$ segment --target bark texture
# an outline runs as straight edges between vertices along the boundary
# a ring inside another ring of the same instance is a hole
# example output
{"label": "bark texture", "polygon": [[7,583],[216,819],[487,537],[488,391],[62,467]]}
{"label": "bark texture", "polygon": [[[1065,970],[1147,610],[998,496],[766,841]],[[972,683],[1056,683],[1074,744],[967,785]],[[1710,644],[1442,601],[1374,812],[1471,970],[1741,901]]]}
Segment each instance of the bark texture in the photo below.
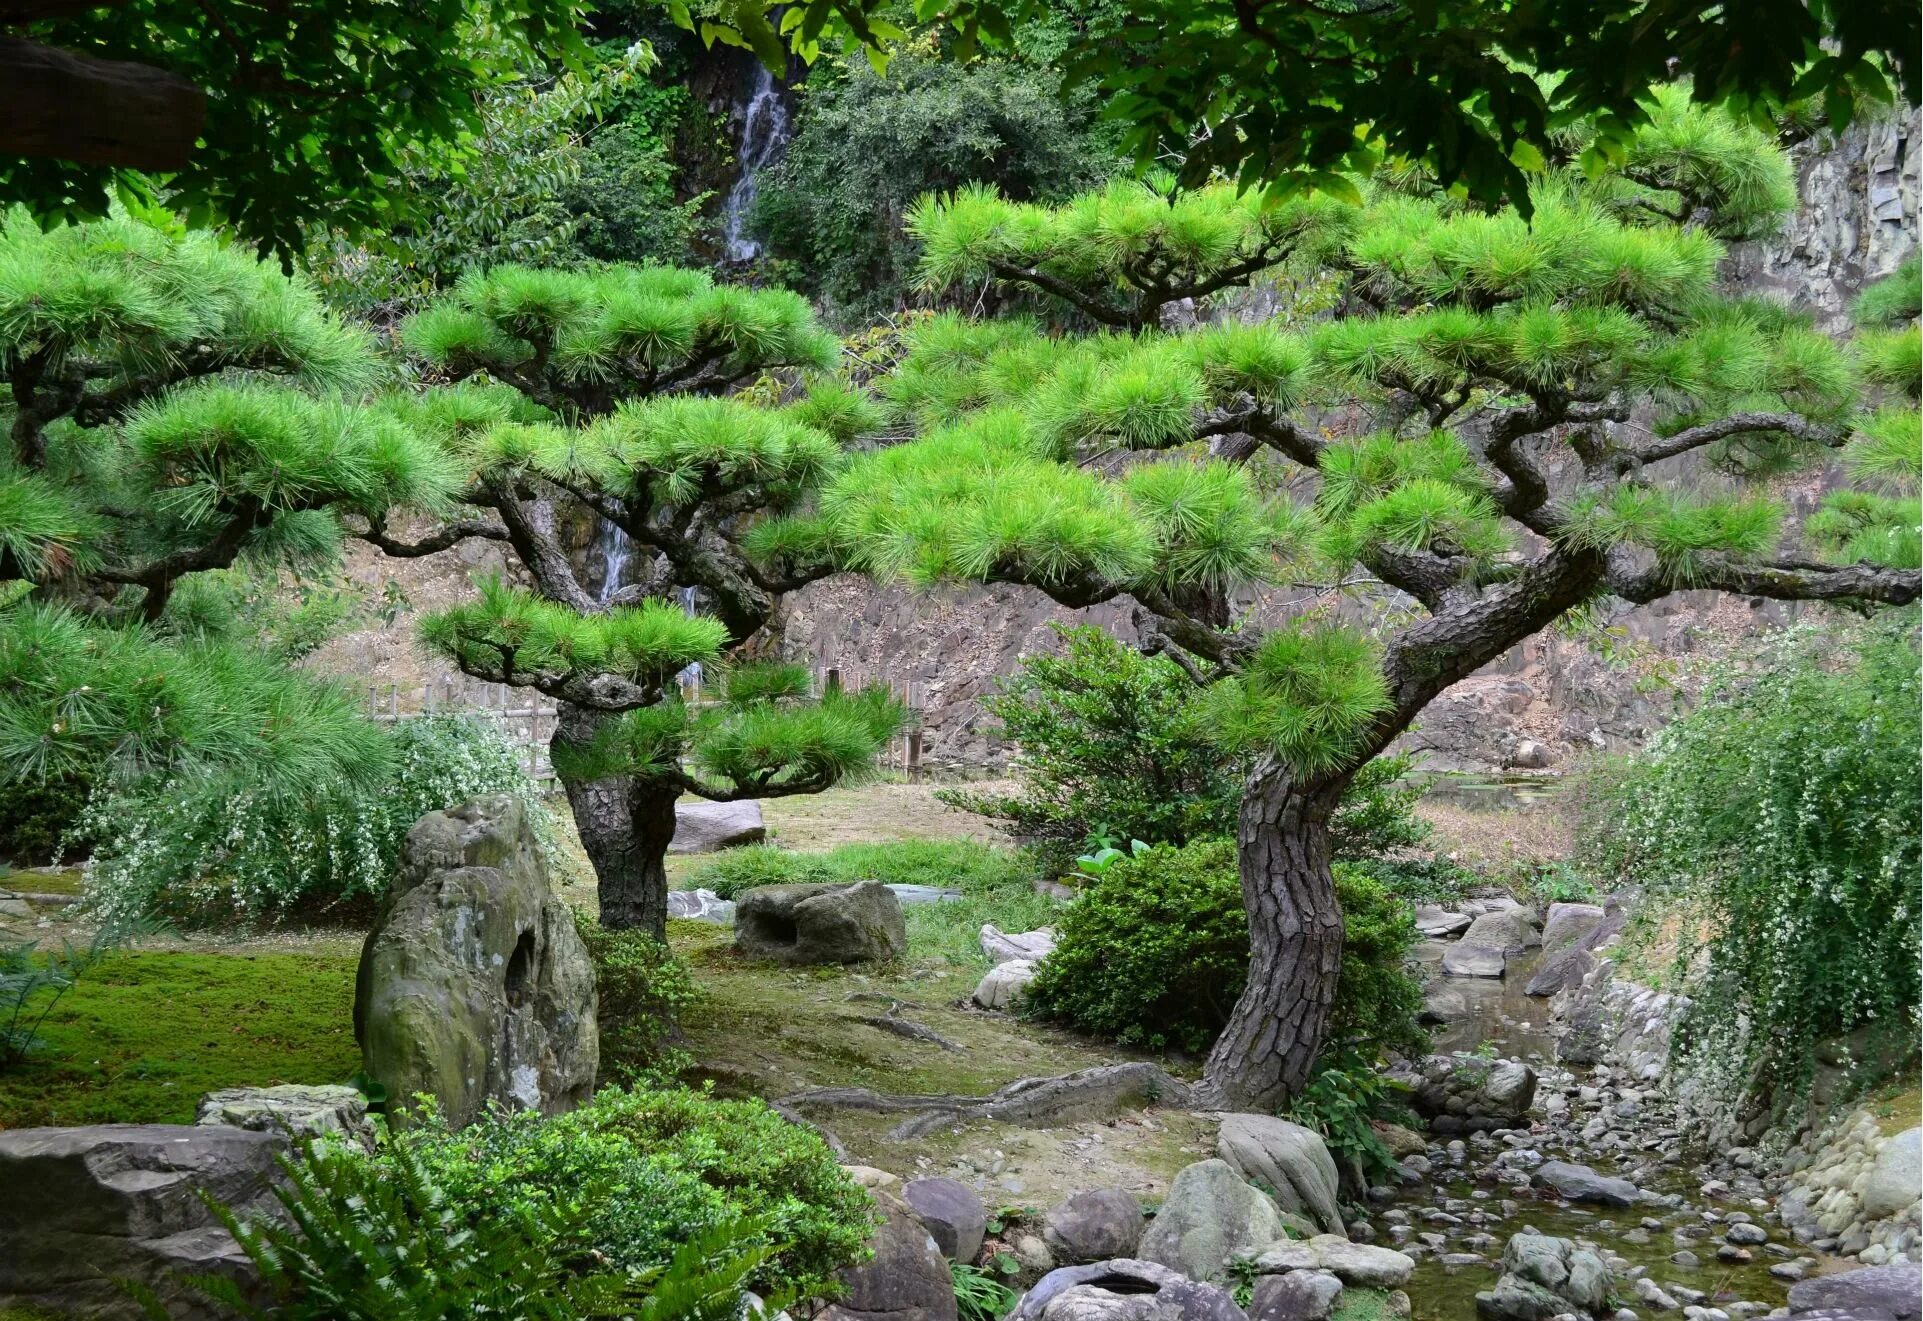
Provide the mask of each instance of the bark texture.
{"label": "bark texture", "polygon": [[1286,1106],[1309,1080],[1337,988],[1344,924],[1331,871],[1331,820],[1347,779],[1302,783],[1272,759],[1264,759],[1250,775],[1239,814],[1238,856],[1244,903],[1250,919],[1251,961],[1248,984],[1209,1057],[1199,1096],[1206,1105],[1235,1111],[1270,1112]]}
{"label": "bark texture", "polygon": [[[679,787],[642,776],[613,775],[587,781],[564,775],[562,779],[582,845],[596,873],[600,923],[610,930],[639,929],[665,941],[667,913],[665,858],[675,830],[675,803],[679,796]],[[553,742],[564,758],[585,748],[606,714],[566,705],[562,711]]]}

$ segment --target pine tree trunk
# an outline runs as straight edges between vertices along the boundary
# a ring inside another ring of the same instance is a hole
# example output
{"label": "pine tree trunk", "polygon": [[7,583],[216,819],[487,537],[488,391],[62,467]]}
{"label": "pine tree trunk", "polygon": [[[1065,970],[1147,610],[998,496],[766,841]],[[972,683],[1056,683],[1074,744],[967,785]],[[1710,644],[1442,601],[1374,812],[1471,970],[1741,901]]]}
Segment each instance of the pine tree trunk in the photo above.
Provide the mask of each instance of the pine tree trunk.
{"label": "pine tree trunk", "polygon": [[1336,990],[1344,927],[1331,872],[1330,824],[1345,781],[1303,784],[1267,759],[1250,776],[1239,813],[1238,854],[1242,889],[1250,924],[1252,955],[1248,984],[1209,1057],[1201,1090],[1206,1104],[1235,1111],[1272,1112],[1285,1108],[1309,1080]]}
{"label": "pine tree trunk", "polygon": [[[562,776],[563,782],[582,845],[596,873],[600,924],[609,929],[643,929],[658,939],[665,939],[667,911],[665,857],[675,831],[676,788],[645,777],[614,775],[584,782]],[[565,707],[553,741],[584,747],[606,716],[579,708]]]}

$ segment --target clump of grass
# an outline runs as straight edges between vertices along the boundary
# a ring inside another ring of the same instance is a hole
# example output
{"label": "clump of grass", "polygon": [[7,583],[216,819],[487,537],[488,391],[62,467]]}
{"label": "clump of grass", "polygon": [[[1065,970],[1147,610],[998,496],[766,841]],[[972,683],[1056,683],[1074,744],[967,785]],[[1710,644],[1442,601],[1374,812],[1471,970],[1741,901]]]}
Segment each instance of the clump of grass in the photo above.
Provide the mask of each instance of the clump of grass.
{"label": "clump of grass", "polygon": [[201,1094],[232,1085],[345,1082],[360,1065],[351,1023],[356,963],[353,955],[124,953],[93,971],[62,999],[40,1030],[46,1047],[0,1078],[0,1127],[104,1123],[192,1123]]}

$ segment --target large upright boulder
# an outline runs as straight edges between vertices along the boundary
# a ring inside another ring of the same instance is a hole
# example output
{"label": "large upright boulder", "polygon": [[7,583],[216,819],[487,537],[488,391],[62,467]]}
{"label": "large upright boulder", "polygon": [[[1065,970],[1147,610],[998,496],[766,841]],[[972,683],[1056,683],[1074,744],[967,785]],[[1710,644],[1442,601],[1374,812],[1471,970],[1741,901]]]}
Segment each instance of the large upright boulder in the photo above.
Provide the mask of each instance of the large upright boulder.
{"label": "large upright boulder", "polygon": [[1227,1161],[1215,1159],[1189,1165],[1177,1174],[1161,1207],[1137,1248],[1137,1258],[1170,1268],[1195,1281],[1213,1281],[1223,1279],[1228,1264],[1238,1257],[1253,1256],[1284,1236],[1284,1226],[1275,1202],[1242,1179]]}
{"label": "large upright boulder", "polygon": [[1324,1232],[1347,1237],[1338,1202],[1338,1170],[1323,1138],[1312,1130],[1278,1117],[1254,1114],[1231,1114],[1223,1119],[1218,1136],[1218,1153],[1243,1179],[1270,1192],[1283,1210],[1307,1217]]}
{"label": "large upright boulder", "polygon": [[735,923],[736,945],[747,956],[791,964],[820,965],[882,962],[902,957],[907,951],[906,929],[898,898],[884,885],[873,880],[849,884],[803,884],[764,886],[746,891],[738,900]]}
{"label": "large upright boulder", "polygon": [[366,1070],[404,1108],[416,1094],[430,1094],[451,1126],[469,1123],[491,1102],[553,1114],[572,1109],[591,1096],[599,1066],[593,966],[570,912],[550,888],[525,806],[510,794],[481,796],[448,811],[427,814],[408,832],[397,881],[365,942],[357,979],[355,1026]]}
{"label": "large upright boulder", "polygon": [[915,1212],[890,1191],[871,1189],[880,1217],[869,1241],[871,1259],[838,1271],[842,1295],[819,1314],[823,1321],[957,1321],[958,1308],[950,1269],[938,1245]]}
{"label": "large upright boulder", "polygon": [[1145,1216],[1137,1196],[1121,1189],[1100,1189],[1077,1192],[1048,1209],[1044,1218],[1042,1238],[1056,1260],[1067,1266],[1133,1256],[1143,1232]]}
{"label": "large upright boulder", "polygon": [[73,1128],[29,1128],[0,1133],[0,1307],[33,1306],[103,1318],[138,1318],[144,1313],[115,1282],[123,1277],[144,1283],[172,1302],[180,1293],[178,1276],[212,1274],[244,1283],[252,1278],[252,1265],[198,1196],[202,1190],[223,1204],[246,1212],[267,1203],[278,1177],[277,1157],[290,1147],[284,1134],[222,1125],[193,1126],[124,1124]]}

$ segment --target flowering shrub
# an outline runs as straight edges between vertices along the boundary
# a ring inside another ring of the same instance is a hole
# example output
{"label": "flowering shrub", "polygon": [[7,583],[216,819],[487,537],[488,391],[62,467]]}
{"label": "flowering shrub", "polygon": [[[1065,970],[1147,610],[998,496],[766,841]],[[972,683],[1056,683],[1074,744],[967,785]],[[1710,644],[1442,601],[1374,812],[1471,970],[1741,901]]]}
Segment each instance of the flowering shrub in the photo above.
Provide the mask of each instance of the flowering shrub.
{"label": "flowering shrub", "polygon": [[1814,1076],[1819,1044],[1864,1031],[1915,1044],[1919,894],[1919,671],[1914,611],[1905,611],[1840,636],[1836,626],[1793,630],[1771,644],[1751,667],[1732,668],[1713,681],[1700,708],[1666,728],[1643,753],[1606,779],[1590,808],[1581,843],[1585,866],[1604,883],[1633,882],[1646,892],[1639,923],[1649,934],[1682,932],[1676,969],[1693,1003],[1677,1040],[1685,1067],[1713,1070],[1740,1085],[1728,1097],[1740,1106],[1743,1092],[1777,1106],[1805,1093]]}
{"label": "flowering shrub", "polygon": [[[483,793],[509,792],[536,799],[516,750],[494,723],[474,717],[438,715],[401,720],[392,729],[392,772],[382,783],[362,789],[338,780],[312,784],[304,794],[278,793],[228,776],[192,782],[160,776],[95,791],[77,830],[93,841],[94,859],[86,895],[89,908],[107,921],[157,919],[188,925],[272,921],[289,916],[364,911],[384,896],[396,868],[402,839],[419,817]],[[537,812],[537,829],[546,829],[546,814]]]}

